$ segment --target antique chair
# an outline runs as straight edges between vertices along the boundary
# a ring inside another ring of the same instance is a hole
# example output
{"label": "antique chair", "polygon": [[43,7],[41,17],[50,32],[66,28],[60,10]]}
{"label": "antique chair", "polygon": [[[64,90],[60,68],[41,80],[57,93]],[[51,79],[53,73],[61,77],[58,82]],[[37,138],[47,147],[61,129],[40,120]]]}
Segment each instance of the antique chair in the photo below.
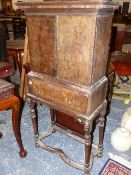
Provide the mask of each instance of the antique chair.
{"label": "antique chair", "polygon": [[[20,130],[20,117],[19,112],[20,106],[20,102],[19,98],[14,95],[14,86],[13,84],[6,81],[2,79],[1,78],[6,78],[12,75],[12,66],[11,64],[6,62],[0,61],[0,107],[0,111],[6,110],[11,108],[12,110],[12,124],[15,137],[20,149],[20,155],[21,157],[25,157],[26,156],[26,152],[23,147],[21,139]],[[2,133],[0,133],[0,137],[2,137]],[[3,123],[3,121],[0,122],[1,123]]]}

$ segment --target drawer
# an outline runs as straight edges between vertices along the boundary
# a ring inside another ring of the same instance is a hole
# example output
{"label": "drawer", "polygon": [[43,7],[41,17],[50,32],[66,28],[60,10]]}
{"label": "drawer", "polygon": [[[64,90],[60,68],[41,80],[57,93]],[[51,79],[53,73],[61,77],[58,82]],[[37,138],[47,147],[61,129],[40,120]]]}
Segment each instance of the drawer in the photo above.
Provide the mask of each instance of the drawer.
{"label": "drawer", "polygon": [[68,108],[68,109],[79,113],[86,114],[87,112],[88,101],[88,97],[86,93],[81,92],[77,90],[71,89],[66,87],[62,84],[46,80],[41,80],[37,78],[33,77],[29,77],[28,80],[29,89],[29,93],[34,95],[40,98],[45,100],[45,101],[49,102],[58,106],[60,106],[63,108]]}

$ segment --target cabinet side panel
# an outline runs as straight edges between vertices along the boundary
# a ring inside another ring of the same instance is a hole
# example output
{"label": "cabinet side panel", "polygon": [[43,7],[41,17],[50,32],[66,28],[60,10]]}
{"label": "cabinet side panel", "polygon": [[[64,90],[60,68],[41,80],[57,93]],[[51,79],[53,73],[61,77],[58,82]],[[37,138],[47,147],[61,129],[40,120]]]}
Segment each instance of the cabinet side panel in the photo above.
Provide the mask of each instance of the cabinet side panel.
{"label": "cabinet side panel", "polygon": [[88,106],[90,108],[89,112],[90,110],[90,114],[91,113],[96,109],[106,100],[107,90],[108,82],[107,81],[105,82],[100,86],[97,88],[96,88],[91,97],[90,105],[91,103],[90,107]]}
{"label": "cabinet side panel", "polygon": [[27,18],[28,30],[29,46],[30,62],[31,66],[31,70],[41,73],[45,73],[52,76],[56,75],[56,44],[55,25],[55,17],[51,16],[28,16]]}
{"label": "cabinet side panel", "polygon": [[105,76],[107,67],[107,62],[108,58],[109,48],[110,37],[111,29],[112,17],[98,17],[97,20],[96,25],[97,23],[96,28],[95,44],[94,53],[94,57],[93,74],[93,83],[94,83],[100,79]]}
{"label": "cabinet side panel", "polygon": [[60,16],[58,19],[58,39],[59,43],[58,52],[58,74],[59,78],[64,79],[65,79],[76,84],[85,85],[90,85],[91,81],[92,70],[93,52],[94,41],[95,25],[96,17],[94,16],[89,16],[91,17],[85,16]]}

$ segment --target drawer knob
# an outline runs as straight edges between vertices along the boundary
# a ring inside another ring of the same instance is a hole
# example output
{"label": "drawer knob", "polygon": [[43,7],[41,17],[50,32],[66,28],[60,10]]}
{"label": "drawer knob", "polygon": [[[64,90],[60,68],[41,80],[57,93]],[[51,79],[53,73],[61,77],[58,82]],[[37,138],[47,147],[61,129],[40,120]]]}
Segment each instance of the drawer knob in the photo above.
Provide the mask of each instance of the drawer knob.
{"label": "drawer knob", "polygon": [[32,85],[32,81],[29,81],[29,84]]}
{"label": "drawer knob", "polygon": [[71,104],[72,98],[68,97],[67,99],[67,103],[70,104]]}

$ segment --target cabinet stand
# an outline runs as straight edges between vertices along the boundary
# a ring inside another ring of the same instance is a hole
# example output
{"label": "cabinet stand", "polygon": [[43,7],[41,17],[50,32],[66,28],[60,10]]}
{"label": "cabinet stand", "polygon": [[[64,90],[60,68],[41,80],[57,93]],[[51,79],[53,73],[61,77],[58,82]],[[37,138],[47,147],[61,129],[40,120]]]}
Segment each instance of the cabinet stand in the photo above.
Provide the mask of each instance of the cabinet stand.
{"label": "cabinet stand", "polygon": [[[104,103],[97,108],[95,112],[86,118],[78,115],[76,120],[84,125],[84,128],[85,134],[84,138],[78,136],[74,134],[69,130],[64,129],[56,125],[55,126],[55,122],[52,123],[47,132],[44,131],[40,134],[39,135],[37,117],[36,113],[36,109],[35,107],[38,102],[37,101],[33,99],[28,97],[27,99],[30,109],[32,121],[33,129],[34,131],[35,143],[37,147],[40,147],[50,152],[58,154],[61,159],[66,163],[71,166],[76,168],[82,170],[87,174],[90,172],[93,162],[93,158],[96,156],[101,157],[103,153],[103,140],[104,136],[105,120],[106,111],[107,103],[105,100]],[[72,137],[77,140],[83,144],[85,144],[85,164],[83,165],[76,162],[71,159],[66,155],[62,149],[60,149],[48,146],[49,145],[45,144],[44,139],[45,138],[53,134],[56,130],[61,132],[67,135]],[[93,122],[98,116],[99,126],[99,141],[98,145],[94,144],[91,136],[92,134],[92,126]],[[55,113],[54,114],[53,109],[51,109],[51,117],[54,117]]]}

